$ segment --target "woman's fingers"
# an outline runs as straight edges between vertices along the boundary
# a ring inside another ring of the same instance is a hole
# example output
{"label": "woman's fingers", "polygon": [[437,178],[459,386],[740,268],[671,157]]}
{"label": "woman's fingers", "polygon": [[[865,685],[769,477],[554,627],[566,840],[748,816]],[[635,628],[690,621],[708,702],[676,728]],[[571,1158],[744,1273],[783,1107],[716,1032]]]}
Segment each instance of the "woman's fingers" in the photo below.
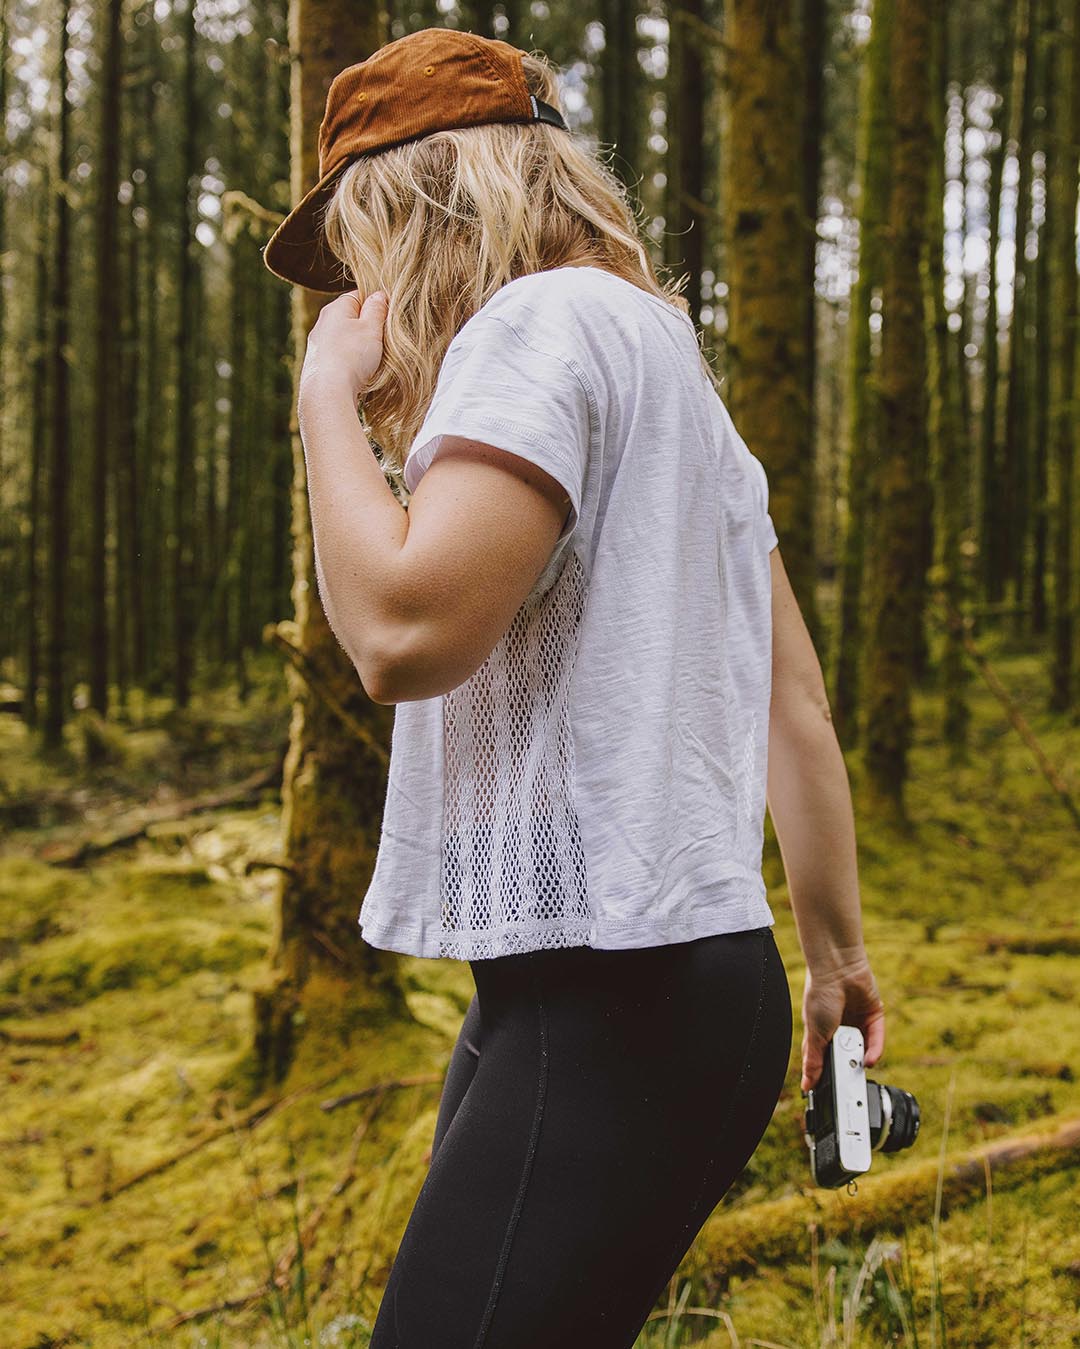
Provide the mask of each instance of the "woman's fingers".
{"label": "woman's fingers", "polygon": [[865,1043],[864,1062],[865,1066],[870,1067],[877,1063],[883,1053],[885,1040],[885,1015],[884,1010],[880,1009],[870,1014],[863,1029]]}

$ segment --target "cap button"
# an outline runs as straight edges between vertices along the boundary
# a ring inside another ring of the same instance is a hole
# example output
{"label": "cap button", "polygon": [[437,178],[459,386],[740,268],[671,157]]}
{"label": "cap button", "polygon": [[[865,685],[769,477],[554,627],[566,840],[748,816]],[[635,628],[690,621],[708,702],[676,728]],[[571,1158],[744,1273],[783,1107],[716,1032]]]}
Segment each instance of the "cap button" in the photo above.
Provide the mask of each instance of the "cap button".
{"label": "cap button", "polygon": [[429,65],[424,68],[424,75],[431,76],[434,72],[435,67],[433,65]]}

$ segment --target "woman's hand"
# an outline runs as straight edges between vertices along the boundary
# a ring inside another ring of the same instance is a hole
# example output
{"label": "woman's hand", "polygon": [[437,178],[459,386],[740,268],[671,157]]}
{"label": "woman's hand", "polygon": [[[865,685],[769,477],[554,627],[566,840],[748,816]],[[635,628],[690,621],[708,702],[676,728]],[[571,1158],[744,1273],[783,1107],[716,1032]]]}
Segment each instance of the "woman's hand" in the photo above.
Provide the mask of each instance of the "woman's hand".
{"label": "woman's hand", "polygon": [[867,958],[864,954],[848,964],[815,972],[807,968],[803,1000],[802,1074],[801,1090],[806,1091],[815,1085],[822,1071],[825,1048],[840,1024],[858,1026],[864,1037],[864,1065],[869,1068],[878,1061],[883,1051],[885,1038],[884,1007]]}
{"label": "woman's hand", "polygon": [[354,402],[366,391],[382,360],[383,352],[383,331],[388,303],[386,293],[378,290],[367,296],[361,305],[358,290],[349,290],[324,306],[308,335],[305,358],[300,377],[300,390],[313,378],[347,389]]}

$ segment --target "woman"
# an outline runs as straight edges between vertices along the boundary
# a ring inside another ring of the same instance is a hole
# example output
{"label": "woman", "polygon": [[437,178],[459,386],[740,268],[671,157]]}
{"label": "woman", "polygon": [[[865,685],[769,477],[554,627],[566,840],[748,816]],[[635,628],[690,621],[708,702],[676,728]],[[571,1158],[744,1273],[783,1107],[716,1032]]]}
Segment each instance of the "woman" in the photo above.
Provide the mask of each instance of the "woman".
{"label": "woman", "polygon": [[[265,259],[276,275],[341,296],[323,308],[310,336],[298,394],[320,594],[329,620],[372,699],[397,706],[379,854],[360,917],[363,938],[384,950],[468,961],[477,990],[448,1065],[428,1173],[395,1258],[371,1342],[375,1349],[628,1348],[702,1225],[754,1152],[780,1095],[792,1045],[791,999],[760,871],[767,791],[808,970],[803,999],[802,1088],[817,1081],[824,1047],[841,1019],[864,1029],[870,1066],[884,1048],[884,1012],[863,946],[850,793],[818,663],[784,570],[768,510],[766,474],[733,427],[676,286],[658,283],[620,183],[565,127],[550,65],[497,40],[431,28],[389,44],[333,81],[320,134],[320,181],[274,234]],[[384,468],[404,471],[407,513],[385,480]],[[383,453],[380,466],[356,414],[357,399]]]}

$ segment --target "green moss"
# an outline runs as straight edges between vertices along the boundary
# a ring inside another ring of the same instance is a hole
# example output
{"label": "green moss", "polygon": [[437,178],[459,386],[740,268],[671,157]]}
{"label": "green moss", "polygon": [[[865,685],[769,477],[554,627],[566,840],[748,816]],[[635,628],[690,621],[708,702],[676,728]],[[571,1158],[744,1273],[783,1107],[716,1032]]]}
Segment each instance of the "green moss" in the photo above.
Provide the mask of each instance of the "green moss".
{"label": "green moss", "polygon": [[[169,824],[85,869],[50,868],[33,850],[63,833],[56,805],[39,829],[10,833],[0,860],[0,1000],[3,1010],[0,1182],[4,1196],[4,1341],[27,1345],[64,1337],[98,1346],[211,1343],[252,1349],[302,1341],[305,1299],[314,1329],[337,1328],[325,1342],[364,1345],[395,1250],[424,1177],[445,1063],[474,989],[466,963],[406,958],[400,967],[410,1018],[378,1021],[357,991],[326,980],[310,1003],[312,1017],[346,998],[358,1012],[346,1035],[338,1008],[334,1036],[308,1036],[292,1075],[272,1092],[279,1105],[250,1129],[241,1122],[251,1099],[252,992],[264,979],[273,923],[273,872],[245,864],[279,855],[277,811],[266,805]],[[866,817],[857,760],[852,761],[867,942],[887,1007],[887,1052],[872,1076],[913,1090],[922,1105],[923,1129],[912,1152],[874,1161],[881,1179],[934,1173],[951,1081],[950,1153],[1080,1115],[1080,970],[1074,897],[1080,890],[1075,828],[989,696],[976,687],[971,764],[952,768],[936,738],[937,705],[920,694],[909,799],[915,835],[908,839]],[[991,1193],[975,1182],[946,1204],[934,1251],[932,1178],[885,1236],[908,1249],[916,1325],[925,1344],[935,1267],[951,1343],[995,1344],[1046,1345],[1076,1343],[1080,1250],[1074,1203],[1080,1172],[1072,1161],[1058,1170],[1022,1169]],[[802,961],[770,824],[765,869],[796,1011],[790,1071],[769,1131],[713,1220],[719,1231],[754,1230],[759,1254],[741,1273],[694,1266],[704,1233],[676,1279],[695,1273],[690,1305],[725,1310],[742,1338],[802,1347],[820,1343],[809,1242],[786,1244],[777,1205],[798,1204],[809,1183],[798,1082]],[[122,766],[92,777],[97,818],[152,796],[175,751],[154,727],[131,732]],[[256,695],[248,712],[223,702],[224,743],[204,768],[216,784],[251,768],[239,748],[280,739],[288,711]],[[1025,654],[994,659],[1054,762],[1075,760],[1075,729],[1042,714],[1039,665]],[[311,1243],[276,1295],[169,1329],[173,1309],[209,1308],[256,1291],[308,1221]],[[45,801],[56,795],[62,769],[42,770],[17,732],[0,727],[4,780]],[[888,1259],[870,1281],[859,1343],[877,1348],[898,1333],[886,1272],[901,1280],[900,1261]],[[865,1257],[870,1236],[851,1225],[819,1250],[818,1289],[835,1267],[836,1302]],[[659,1318],[639,1343],[731,1345],[722,1322],[688,1315],[670,1343]],[[329,1102],[376,1083],[434,1078],[387,1091],[371,1118],[371,1095],[329,1109]]]}

